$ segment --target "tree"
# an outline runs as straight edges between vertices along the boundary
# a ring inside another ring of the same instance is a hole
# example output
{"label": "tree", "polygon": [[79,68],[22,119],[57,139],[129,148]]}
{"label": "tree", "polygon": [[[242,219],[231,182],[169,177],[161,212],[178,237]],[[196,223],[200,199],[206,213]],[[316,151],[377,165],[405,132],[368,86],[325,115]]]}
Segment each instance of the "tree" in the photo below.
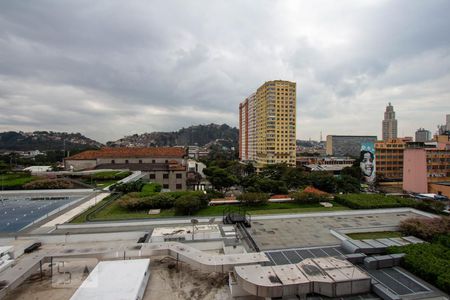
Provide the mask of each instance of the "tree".
{"label": "tree", "polygon": [[335,177],[331,174],[327,172],[314,172],[309,175],[309,177],[310,181],[312,186],[313,186],[318,189],[329,193],[335,193],[337,189],[337,181]]}
{"label": "tree", "polygon": [[350,167],[346,167],[342,169],[341,174],[342,175],[350,176],[358,180],[361,180],[362,175],[361,174],[361,170],[359,166],[356,166],[354,165]]}
{"label": "tree", "polygon": [[247,163],[244,167],[244,172],[246,176],[255,174],[256,170],[256,169],[253,165],[252,163]]}
{"label": "tree", "polygon": [[216,189],[220,191],[221,191],[228,188],[232,186],[238,182],[237,178],[235,176],[230,174],[223,169],[216,167],[212,166],[214,167],[209,167],[204,169],[203,171],[207,178],[211,183],[214,187]]}
{"label": "tree", "polygon": [[285,183],[288,189],[296,189],[310,185],[309,178],[308,180],[308,175],[300,169],[296,168],[288,168],[284,174],[283,173],[282,179]]}
{"label": "tree", "polygon": [[352,176],[346,175],[342,175],[336,180],[337,186],[337,190],[338,192],[349,193],[356,193],[360,192],[360,180]]}
{"label": "tree", "polygon": [[281,179],[284,173],[285,174],[289,167],[284,163],[280,163],[282,164],[274,164],[265,166],[261,171],[260,174],[263,177],[275,180],[281,180]]}
{"label": "tree", "polygon": [[201,206],[201,201],[198,196],[192,195],[186,195],[179,197],[175,202],[175,208],[176,214],[181,215],[191,215],[200,210]]}

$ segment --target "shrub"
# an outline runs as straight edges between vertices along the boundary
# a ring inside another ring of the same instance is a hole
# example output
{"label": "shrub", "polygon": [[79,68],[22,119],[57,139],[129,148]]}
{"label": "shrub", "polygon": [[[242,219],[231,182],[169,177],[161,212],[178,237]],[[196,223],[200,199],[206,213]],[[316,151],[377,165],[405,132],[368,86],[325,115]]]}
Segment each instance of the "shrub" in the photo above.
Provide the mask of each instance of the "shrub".
{"label": "shrub", "polygon": [[120,198],[117,203],[119,206],[128,210],[142,210],[146,209],[146,207],[145,198],[135,198],[127,195]]}
{"label": "shrub", "polygon": [[250,206],[254,206],[263,205],[267,203],[269,198],[269,194],[263,193],[254,193],[250,192],[248,193],[244,193],[238,196],[238,200],[239,200],[245,205]]}
{"label": "shrub", "polygon": [[206,190],[207,194],[206,194],[209,200],[217,198],[223,198],[225,196],[224,193],[211,189]]}
{"label": "shrub", "polygon": [[329,199],[327,195],[310,192],[302,191],[300,192],[295,192],[290,194],[290,197],[296,202],[300,204],[312,203],[316,203],[329,201]]}
{"label": "shrub", "polygon": [[45,179],[41,180],[38,180],[28,183],[24,185],[23,186],[24,189],[66,189],[73,188],[74,186],[72,182],[68,180],[64,179]]}
{"label": "shrub", "polygon": [[159,208],[160,209],[168,209],[173,207],[175,202],[175,198],[170,195],[165,193],[161,194],[157,194],[152,196],[142,196],[138,193],[129,193],[129,194],[122,196],[118,202],[118,205],[129,210],[138,210],[155,209]]}
{"label": "shrub", "polygon": [[[439,288],[448,293],[450,292],[450,248],[443,244],[440,239],[439,239],[431,243],[415,244],[399,247],[391,247],[387,249],[388,253],[405,253],[406,255],[402,263],[403,266],[411,272],[428,282],[435,285]],[[446,240],[450,237],[447,235]]]}
{"label": "shrub", "polygon": [[141,180],[137,180],[137,181],[126,183],[121,183],[115,184],[109,188],[111,189],[109,190],[113,190],[117,192],[127,193],[134,192],[140,192],[142,189],[144,185],[143,181]]}
{"label": "shrub", "polygon": [[339,195],[335,196],[335,200],[339,203],[354,209],[364,209],[383,208],[406,207],[411,207],[417,209],[434,213],[441,213],[444,208],[445,204],[439,201],[435,200],[417,200],[409,198],[404,198],[392,196],[388,196],[380,194],[347,194],[345,195]]}
{"label": "shrub", "polygon": [[175,198],[169,194],[163,193],[149,197],[145,198],[144,197],[147,208],[155,208],[166,209],[171,208],[174,206],[175,202]]}
{"label": "shrub", "polygon": [[409,218],[399,223],[400,231],[406,235],[413,235],[423,239],[429,241],[441,234],[445,234],[450,232],[450,217],[443,217],[439,218]]}
{"label": "shrub", "polygon": [[175,208],[176,214],[181,215],[191,215],[198,211],[202,206],[201,201],[198,196],[192,195],[186,195],[179,197],[175,202]]}

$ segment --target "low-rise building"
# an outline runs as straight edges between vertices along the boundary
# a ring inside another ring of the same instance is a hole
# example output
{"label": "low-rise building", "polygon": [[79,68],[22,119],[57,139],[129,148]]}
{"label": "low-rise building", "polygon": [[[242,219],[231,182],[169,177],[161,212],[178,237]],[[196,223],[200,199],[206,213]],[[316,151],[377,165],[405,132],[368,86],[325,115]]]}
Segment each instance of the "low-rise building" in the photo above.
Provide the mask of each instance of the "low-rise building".
{"label": "low-rise building", "polygon": [[403,189],[408,192],[421,193],[427,193],[431,190],[431,186],[436,187],[436,183],[450,182],[450,142],[443,143],[437,142],[435,143],[408,143],[404,151],[403,184]]}
{"label": "low-rise building", "polygon": [[402,181],[403,175],[403,152],[407,143],[412,141],[412,137],[401,138],[389,139],[385,141],[376,141],[375,146],[376,175],[380,180],[385,181]]}
{"label": "low-rise building", "polygon": [[377,140],[377,136],[363,136],[341,135],[328,135],[326,143],[326,154],[332,156],[337,156],[341,157],[344,156],[359,157],[361,149],[361,144],[364,143],[371,142],[375,143]]}
{"label": "low-rise building", "polygon": [[308,156],[304,156],[302,157],[297,157],[297,167],[304,167],[311,171],[326,171],[331,172],[335,174],[339,174],[345,167],[351,167],[356,160],[348,157],[330,157]]}
{"label": "low-rise building", "polygon": [[64,162],[66,170],[71,170],[75,171],[93,169],[127,169],[131,171],[141,171],[147,174],[150,181],[158,183],[162,185],[163,189],[178,190],[186,190],[186,175],[187,171],[186,160],[186,152],[184,148],[178,147],[154,147],[152,148],[103,148],[99,150],[89,150],[66,158]]}

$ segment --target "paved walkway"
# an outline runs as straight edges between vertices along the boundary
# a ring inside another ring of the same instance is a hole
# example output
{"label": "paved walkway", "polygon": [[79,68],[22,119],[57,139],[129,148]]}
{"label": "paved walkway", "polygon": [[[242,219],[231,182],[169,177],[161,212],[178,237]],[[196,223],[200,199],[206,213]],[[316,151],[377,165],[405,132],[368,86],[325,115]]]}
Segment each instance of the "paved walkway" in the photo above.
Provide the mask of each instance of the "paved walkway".
{"label": "paved walkway", "polygon": [[97,195],[96,195],[90,200],[74,208],[54,219],[42,225],[41,228],[48,228],[49,230],[53,230],[55,226],[59,224],[63,224],[69,221],[75,217],[76,216],[80,214],[104,199],[105,198],[111,194],[107,193],[102,193]]}

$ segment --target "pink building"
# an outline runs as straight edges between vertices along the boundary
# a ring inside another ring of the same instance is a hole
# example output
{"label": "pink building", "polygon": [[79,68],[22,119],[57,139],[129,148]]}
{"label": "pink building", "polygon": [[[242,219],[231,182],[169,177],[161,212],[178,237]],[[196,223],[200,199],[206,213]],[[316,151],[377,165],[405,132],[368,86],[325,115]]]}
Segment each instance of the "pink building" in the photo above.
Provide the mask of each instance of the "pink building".
{"label": "pink building", "polygon": [[428,193],[427,171],[426,152],[425,148],[419,148],[417,149],[405,149],[403,156],[403,190],[408,192],[421,193]]}
{"label": "pink building", "polygon": [[421,193],[428,193],[430,190],[430,185],[434,183],[450,183],[450,143],[446,142],[436,142],[433,144],[424,145],[423,143],[408,143],[404,151],[403,172],[403,190],[408,192]]}

